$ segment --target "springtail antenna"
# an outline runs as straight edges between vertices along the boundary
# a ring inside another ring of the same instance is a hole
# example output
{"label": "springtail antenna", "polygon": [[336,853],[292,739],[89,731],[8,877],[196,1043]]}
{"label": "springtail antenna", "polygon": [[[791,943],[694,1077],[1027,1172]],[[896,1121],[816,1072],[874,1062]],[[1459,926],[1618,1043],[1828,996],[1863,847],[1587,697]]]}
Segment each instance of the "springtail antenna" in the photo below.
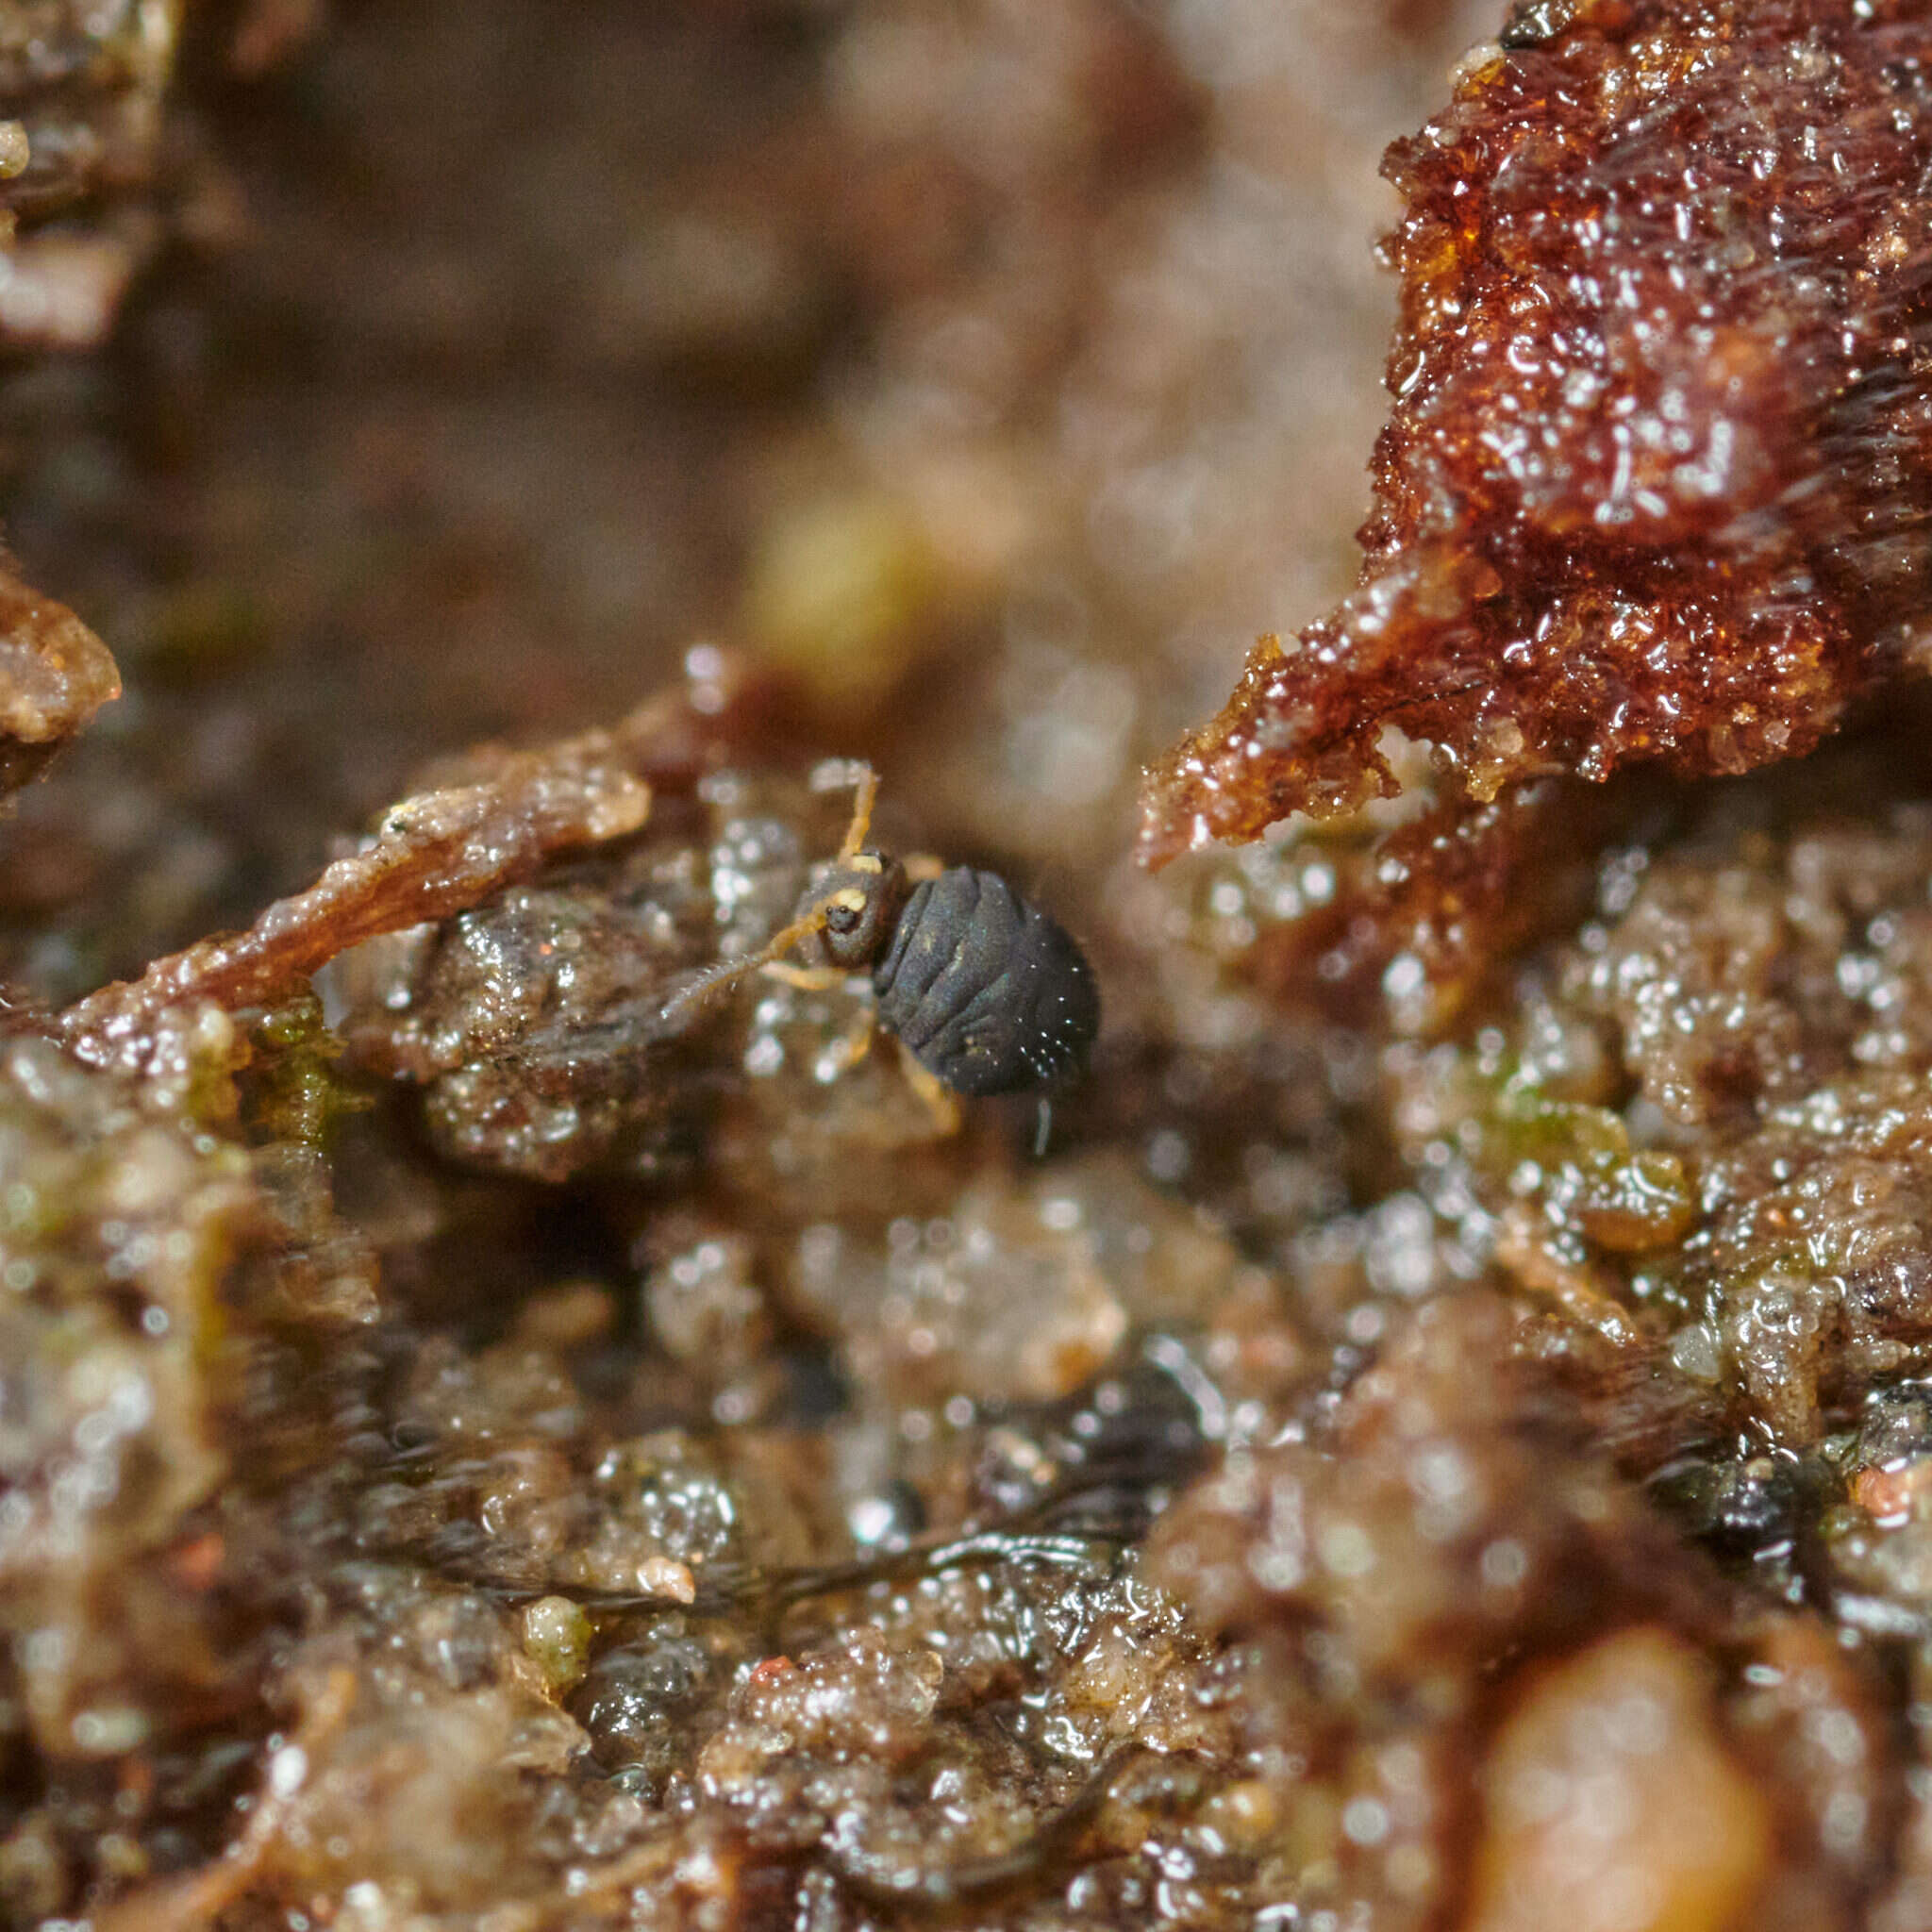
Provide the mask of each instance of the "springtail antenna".
{"label": "springtail antenna", "polygon": [[687,1008],[769,963],[824,926],[832,902],[827,898],[787,924],[762,948],[741,959],[712,967],[675,993],[660,1009],[660,1022],[671,1023]]}
{"label": "springtail antenna", "polygon": [[835,863],[847,864],[862,851],[869,829],[879,783],[877,772],[864,760],[827,759],[814,769],[808,782],[812,792],[821,793],[850,787],[855,789],[854,813]]}

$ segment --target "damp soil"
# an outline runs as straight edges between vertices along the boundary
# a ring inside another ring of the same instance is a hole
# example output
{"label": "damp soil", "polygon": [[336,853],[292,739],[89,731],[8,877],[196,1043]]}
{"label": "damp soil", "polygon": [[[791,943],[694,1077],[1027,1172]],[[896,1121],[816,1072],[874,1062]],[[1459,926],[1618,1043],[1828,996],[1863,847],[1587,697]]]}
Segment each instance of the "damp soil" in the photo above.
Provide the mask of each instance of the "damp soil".
{"label": "damp soil", "polygon": [[[1542,0],[1515,8],[823,4],[0,5],[0,1924],[109,1932],[1165,1926],[1337,1932],[1910,1932],[1932,1909],[1932,708],[1919,682],[1919,542],[1932,487],[1932,11],[1904,0]],[[948,1102],[878,1027],[869,981],[756,970],[841,844],[869,763],[876,849],[995,869],[1077,936],[1105,1011],[1089,1066],[1047,1091]]]}

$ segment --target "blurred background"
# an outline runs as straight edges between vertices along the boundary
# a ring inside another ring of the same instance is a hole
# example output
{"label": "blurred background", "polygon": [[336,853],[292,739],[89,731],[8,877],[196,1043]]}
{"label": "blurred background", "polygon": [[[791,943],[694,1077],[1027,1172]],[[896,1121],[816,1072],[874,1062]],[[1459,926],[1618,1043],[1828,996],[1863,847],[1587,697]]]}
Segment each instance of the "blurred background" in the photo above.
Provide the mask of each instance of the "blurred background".
{"label": "blurred background", "polygon": [[0,978],[61,1000],[298,885],[428,757],[488,734],[531,739],[616,716],[705,648],[739,647],[782,670],[808,734],[882,762],[898,807],[938,848],[983,854],[1061,896],[1125,844],[1139,763],[1221,702],[1255,633],[1301,625],[1351,581],[1393,295],[1373,246],[1394,211],[1377,157],[1445,98],[1449,66],[1500,24],[1498,0],[418,0],[37,5],[3,9],[0,78],[34,158],[6,189],[22,231],[0,298],[0,515],[29,582],[75,605],[114,649],[127,693],[16,811],[0,873]]}

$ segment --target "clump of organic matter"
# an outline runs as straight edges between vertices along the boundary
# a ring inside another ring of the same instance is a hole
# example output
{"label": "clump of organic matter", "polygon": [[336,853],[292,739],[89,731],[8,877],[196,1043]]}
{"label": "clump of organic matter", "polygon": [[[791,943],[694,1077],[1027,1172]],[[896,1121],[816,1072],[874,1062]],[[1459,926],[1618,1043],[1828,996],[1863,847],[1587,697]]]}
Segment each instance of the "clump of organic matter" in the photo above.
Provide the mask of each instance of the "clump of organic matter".
{"label": "clump of organic matter", "polygon": [[273,1004],[302,989],[317,969],[357,943],[456,912],[534,870],[548,854],[630,834],[649,817],[654,760],[688,774],[699,754],[682,705],[676,699],[635,715],[613,732],[595,731],[533,754],[484,746],[428,789],[391,806],[375,831],[306,891],[270,907],[245,933],[211,937],[179,955],[157,961],[135,982],[104,988],[62,1015],[61,1033],[83,1059],[140,1072],[150,1069],[158,1027],[166,1016],[207,1004],[229,1009]]}
{"label": "clump of organic matter", "polygon": [[102,705],[120,694],[119,674],[106,646],[72,610],[28,588],[0,553],[0,799],[38,774],[59,746],[87,726]]}
{"label": "clump of organic matter", "polygon": [[[1471,1924],[1488,1931],[1549,1924],[1583,1872],[1640,1884],[1633,1925],[1723,1924],[1755,1905],[1750,1924],[1782,1929],[1844,1923],[1868,1884],[1866,1862],[1884,1814],[1889,1746],[1874,1676],[1802,1614],[1764,1607],[1747,1628],[1733,1623],[1724,1588],[1597,1459],[1521,1358],[1521,1333],[1491,1295],[1439,1296],[1393,1327],[1379,1359],[1302,1439],[1235,1455],[1164,1516],[1152,1539],[1154,1574],[1208,1624],[1248,1641],[1262,1656],[1241,1712],[1245,1737],[1288,1825],[1272,1845],[1276,1887],[1338,1922],[1407,1928],[1431,1924],[1452,1873],[1466,1869],[1470,1824],[1480,1820]],[[1612,1698],[1644,1722],[1620,1734],[1601,1712]],[[1857,1826],[1836,1840],[1823,1820],[1835,1803]],[[1710,1637],[1728,1625],[1739,1647],[1715,1662]],[[1702,1830],[1687,1842],[1674,1814],[1694,1808]],[[1835,1748],[1807,1748],[1824,1725]]]}
{"label": "clump of organic matter", "polygon": [[[1443,50],[1431,8],[911,0],[861,8],[430,0],[406,10],[257,0],[212,11],[188,72],[247,180],[252,232],[208,288],[177,261],[137,299],[112,365],[10,365],[8,463],[44,464],[8,532],[112,637],[132,693],[0,826],[0,1917],[125,1932],[440,1932],[964,1925],[1086,1928],[1906,1932],[1932,1922],[1932,833],[1923,718],[1718,786],[1683,777],[1796,751],[1916,652],[1926,15],[1889,0],[1538,0],[1463,69],[1448,114],[1398,155],[1407,312],[1365,590],[1294,658],[1269,658],[1232,780],[1207,752],[1185,836],[1299,804],[1364,809],[1152,875],[1109,853],[1140,740],[1197,703],[1198,649],[1242,604],[1328,575],[1366,295],[1339,259],[1353,142]],[[865,974],[797,972],[861,755],[885,777],[879,845],[998,874],[1067,918],[1107,994],[1108,1029],[1053,1106],[986,1092],[944,1118],[909,1077]],[[177,9],[0,0],[0,76],[83,117],[159,86]],[[37,235],[135,213],[151,149],[80,148]],[[51,672],[68,731],[111,675],[54,620],[0,693]],[[308,34],[302,69],[255,93],[205,76],[267,66]],[[426,751],[505,731],[536,747],[421,764]]]}
{"label": "clump of organic matter", "polygon": [[75,0],[27,0],[0,18],[0,246],[6,249],[5,275],[0,275],[0,342],[10,348],[87,349],[104,342],[136,271],[156,253],[167,228],[155,192],[170,159],[163,142],[162,99],[174,71],[181,11],[178,6],[142,6],[121,0],[92,7]]}
{"label": "clump of organic matter", "polygon": [[1761,6],[1615,2],[1524,12],[1503,41],[1463,63],[1452,107],[1385,163],[1407,206],[1386,252],[1402,277],[1401,318],[1388,370],[1395,408],[1378,441],[1359,588],[1291,644],[1264,638],[1223,714],[1170,752],[1147,787],[1141,850],[1156,863],[1217,838],[1247,839],[1291,811],[1334,816],[1398,789],[1379,741],[1391,727],[1433,745],[1449,785],[1479,803],[1522,778],[1563,771],[1599,781],[1624,765],[1658,761],[1682,774],[1736,773],[1813,748],[1858,695],[1914,668],[1925,642],[1923,527],[1932,506],[1924,341],[1932,311],[1932,219],[1920,187],[1932,157],[1932,78],[1921,58],[1922,7],[1835,0]]}

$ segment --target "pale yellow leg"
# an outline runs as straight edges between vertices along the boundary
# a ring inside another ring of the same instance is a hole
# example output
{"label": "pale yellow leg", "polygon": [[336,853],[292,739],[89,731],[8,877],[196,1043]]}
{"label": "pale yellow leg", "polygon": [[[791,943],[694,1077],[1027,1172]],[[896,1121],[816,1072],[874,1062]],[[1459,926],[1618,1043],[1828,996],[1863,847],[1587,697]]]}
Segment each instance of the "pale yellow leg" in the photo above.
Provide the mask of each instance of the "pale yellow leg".
{"label": "pale yellow leg", "polygon": [[876,1009],[869,1000],[860,1003],[838,1044],[839,1058],[837,1063],[840,1073],[849,1072],[860,1064],[869,1055],[876,1028]]}
{"label": "pale yellow leg", "polygon": [[846,1037],[849,1050],[848,1067],[856,1067],[869,1056],[877,1028],[876,1008],[871,1001],[864,1001],[859,1007]]}
{"label": "pale yellow leg", "polygon": [[901,1067],[908,1084],[927,1108],[941,1134],[950,1135],[958,1132],[961,1124],[962,1115],[958,1097],[940,1078],[920,1063],[903,1042],[899,1042]]}
{"label": "pale yellow leg", "polygon": [[800,967],[777,958],[764,960],[759,968],[762,974],[801,991],[821,991],[835,990],[844,985],[852,975],[844,969],[834,967]]}

